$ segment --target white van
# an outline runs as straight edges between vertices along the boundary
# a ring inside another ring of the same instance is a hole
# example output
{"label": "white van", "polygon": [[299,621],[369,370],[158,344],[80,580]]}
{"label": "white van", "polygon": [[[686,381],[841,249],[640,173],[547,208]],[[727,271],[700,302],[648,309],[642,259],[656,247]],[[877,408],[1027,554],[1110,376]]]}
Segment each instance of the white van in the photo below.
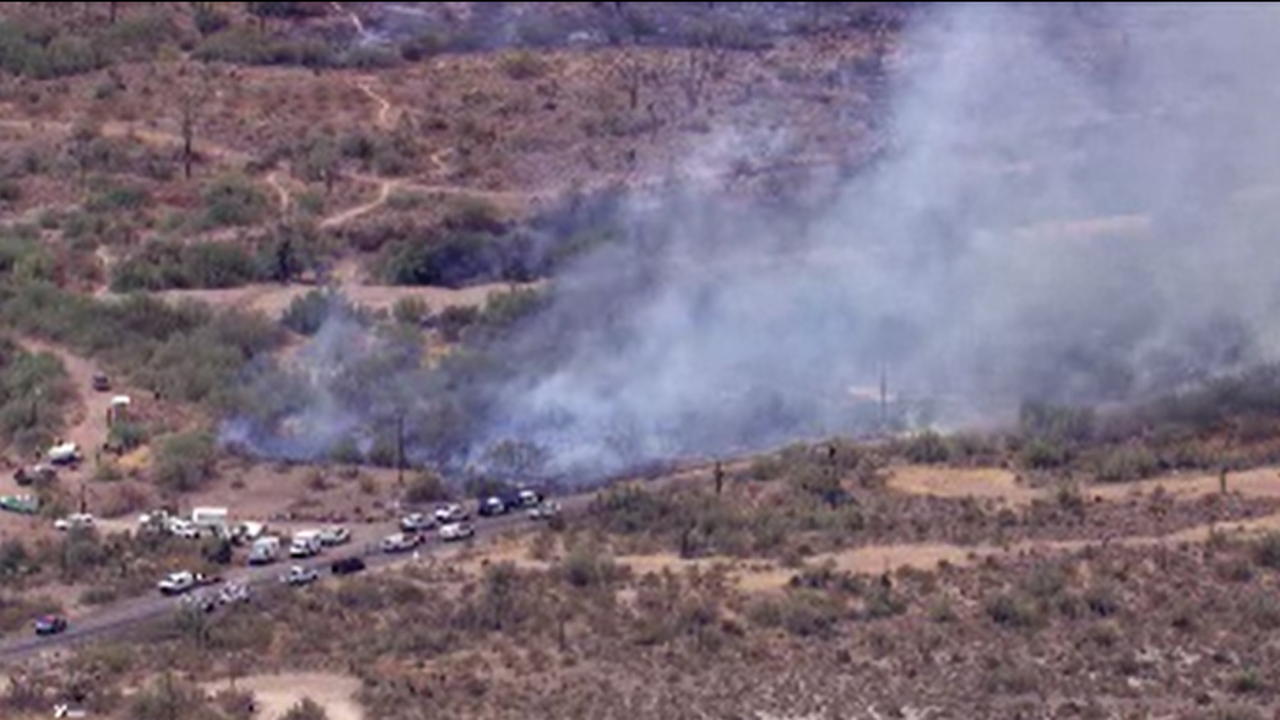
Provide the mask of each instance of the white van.
{"label": "white van", "polygon": [[249,551],[248,561],[249,565],[263,565],[275,562],[279,557],[281,545],[280,537],[268,536],[256,539]]}
{"label": "white van", "polygon": [[315,556],[321,552],[323,535],[321,530],[305,530],[294,533],[289,550],[290,558],[303,558]]}

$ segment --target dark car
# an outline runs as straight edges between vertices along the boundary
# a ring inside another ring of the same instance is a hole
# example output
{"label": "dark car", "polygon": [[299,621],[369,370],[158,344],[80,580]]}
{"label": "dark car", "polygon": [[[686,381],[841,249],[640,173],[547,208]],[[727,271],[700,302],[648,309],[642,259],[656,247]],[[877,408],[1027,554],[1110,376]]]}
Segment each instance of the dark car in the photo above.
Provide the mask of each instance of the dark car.
{"label": "dark car", "polygon": [[366,569],[366,564],[362,558],[358,557],[349,557],[336,560],[331,565],[331,570],[334,575],[346,575],[356,573]]}
{"label": "dark car", "polygon": [[54,635],[64,632],[68,626],[67,620],[61,616],[51,615],[48,615],[38,618],[35,624],[35,633],[38,635]]}
{"label": "dark car", "polygon": [[95,391],[104,392],[111,390],[111,385],[108,375],[101,373],[96,373],[92,379],[92,387]]}

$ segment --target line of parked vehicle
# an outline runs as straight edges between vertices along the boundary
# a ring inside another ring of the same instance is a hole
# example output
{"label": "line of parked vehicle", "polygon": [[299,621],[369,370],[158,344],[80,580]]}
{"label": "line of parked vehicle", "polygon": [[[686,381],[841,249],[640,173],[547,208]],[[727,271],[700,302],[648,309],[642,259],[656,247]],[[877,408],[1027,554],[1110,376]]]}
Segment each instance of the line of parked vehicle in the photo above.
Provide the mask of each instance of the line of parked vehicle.
{"label": "line of parked vehicle", "polygon": [[[163,511],[145,514],[139,518],[139,530],[165,532],[182,537],[198,538],[218,527],[234,543],[249,546],[246,564],[251,567],[270,565],[285,557],[297,561],[311,560],[325,551],[352,542],[351,531],[339,525],[293,532],[286,542],[281,536],[268,534],[264,523],[241,523],[232,527],[217,524],[225,521],[225,511],[218,509],[196,509],[190,518],[181,518]],[[372,553],[392,554],[413,551],[428,541],[433,532],[441,543],[461,542],[475,537],[477,529],[467,508],[462,503],[442,503],[429,512],[413,511],[400,517],[396,532],[386,536],[375,546],[332,560],[328,571],[335,576],[349,575],[366,569],[365,557]],[[182,570],[168,574],[157,582],[156,589],[162,596],[178,598],[180,607],[211,613],[220,607],[251,601],[248,582],[225,582],[221,576]],[[533,490],[525,489],[485,497],[478,501],[476,514],[483,518],[493,518],[523,511],[530,520],[547,520],[560,514],[560,504]],[[314,564],[298,562],[288,567],[277,579],[280,584],[293,587],[308,586],[321,578],[321,572]],[[55,635],[66,631],[70,625],[65,617],[47,614],[35,622],[36,635]],[[78,514],[60,520],[58,527],[65,530],[94,526],[92,515]],[[216,592],[205,589],[216,585],[222,586]]]}

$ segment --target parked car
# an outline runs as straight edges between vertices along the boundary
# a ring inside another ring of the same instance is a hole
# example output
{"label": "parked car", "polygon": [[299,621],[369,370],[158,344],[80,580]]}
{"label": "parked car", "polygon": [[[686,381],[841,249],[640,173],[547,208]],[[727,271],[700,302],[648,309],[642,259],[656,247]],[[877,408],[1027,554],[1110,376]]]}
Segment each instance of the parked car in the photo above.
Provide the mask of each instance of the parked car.
{"label": "parked car", "polygon": [[533,520],[547,520],[560,514],[561,508],[558,502],[549,500],[545,500],[536,506],[528,509],[528,517]]}
{"label": "parked car", "polygon": [[12,512],[25,515],[34,515],[38,513],[40,506],[40,502],[38,498],[32,495],[25,494],[23,495],[10,495],[0,496],[0,510]]}
{"label": "parked car", "polygon": [[180,595],[199,587],[220,583],[221,578],[188,571],[171,572],[156,584],[158,589],[163,595]]}
{"label": "parked car", "polygon": [[335,575],[346,575],[356,573],[366,569],[366,563],[362,558],[353,556],[336,560],[331,565],[331,572]]}
{"label": "parked car", "polygon": [[441,540],[447,542],[458,541],[474,537],[475,533],[475,528],[470,523],[464,522],[456,522],[441,526],[439,530],[439,536]]}
{"label": "parked car", "polygon": [[351,540],[351,533],[346,527],[340,526],[331,526],[320,530],[320,538],[323,545],[328,546],[335,546],[345,544]]}
{"label": "parked car", "polygon": [[182,607],[201,611],[209,614],[218,608],[218,599],[213,593],[207,592],[203,592],[184,596],[179,600]]}
{"label": "parked car", "polygon": [[[281,584],[292,586],[300,586],[309,584],[319,579],[319,574],[315,569],[297,565],[290,567],[287,573],[280,577]],[[339,561],[334,563],[335,568],[340,563],[344,561]],[[359,561],[359,558],[350,558],[346,559]]]}
{"label": "parked car", "polygon": [[229,583],[222,588],[217,598],[218,604],[223,605],[238,603],[247,603],[250,599],[249,589],[247,585],[242,583]]}
{"label": "parked car", "polygon": [[478,514],[482,516],[490,517],[505,514],[508,510],[507,504],[501,497],[494,495],[482,499],[479,505]]}
{"label": "parked car", "polygon": [[40,502],[38,498],[33,495],[26,494],[22,495],[10,495],[0,496],[0,510],[12,512],[25,515],[34,515],[38,513],[40,506]]}
{"label": "parked car", "polygon": [[92,378],[92,389],[98,392],[106,392],[111,389],[111,385],[109,377],[103,373],[95,373]]}
{"label": "parked car", "polygon": [[94,527],[95,523],[95,519],[92,514],[84,513],[75,513],[62,518],[57,519],[54,523],[55,529],[62,531],[68,531],[76,529],[85,529]]}
{"label": "parked car", "polygon": [[515,499],[519,506],[525,508],[532,508],[538,506],[544,499],[540,492],[530,489],[521,489],[516,494]]}
{"label": "parked car", "polygon": [[38,635],[54,635],[59,634],[67,630],[68,626],[67,620],[60,616],[51,614],[42,616],[35,621],[35,633]]}
{"label": "parked car", "polygon": [[469,519],[469,514],[465,508],[461,505],[456,503],[450,503],[439,506],[434,510],[434,517],[438,523],[443,524],[461,522]]}
{"label": "parked car", "polygon": [[28,467],[24,467],[20,468],[14,472],[13,477],[16,484],[23,487],[30,486],[38,483],[43,484],[51,483],[57,479],[57,469],[51,465],[41,463]]}
{"label": "parked car", "polygon": [[201,535],[200,528],[188,519],[175,517],[170,517],[167,522],[167,526],[168,532],[174,536],[186,539],[199,539]]}
{"label": "parked car", "polygon": [[401,531],[408,533],[414,533],[427,531],[433,528],[435,524],[434,518],[423,513],[415,512],[402,517],[399,524]]}
{"label": "parked car", "polygon": [[384,553],[390,553],[403,552],[414,549],[419,545],[421,540],[419,535],[415,533],[395,533],[383,539],[380,546]]}

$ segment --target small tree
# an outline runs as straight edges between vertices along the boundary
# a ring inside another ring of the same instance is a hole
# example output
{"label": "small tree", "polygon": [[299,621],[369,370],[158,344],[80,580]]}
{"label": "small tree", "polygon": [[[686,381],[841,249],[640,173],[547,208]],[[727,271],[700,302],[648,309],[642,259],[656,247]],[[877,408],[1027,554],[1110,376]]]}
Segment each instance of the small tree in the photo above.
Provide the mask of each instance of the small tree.
{"label": "small tree", "polygon": [[169,436],[160,446],[156,456],[155,471],[155,480],[163,488],[177,492],[187,492],[198,488],[214,476],[215,464],[215,444],[212,436],[202,432],[194,432]]}

